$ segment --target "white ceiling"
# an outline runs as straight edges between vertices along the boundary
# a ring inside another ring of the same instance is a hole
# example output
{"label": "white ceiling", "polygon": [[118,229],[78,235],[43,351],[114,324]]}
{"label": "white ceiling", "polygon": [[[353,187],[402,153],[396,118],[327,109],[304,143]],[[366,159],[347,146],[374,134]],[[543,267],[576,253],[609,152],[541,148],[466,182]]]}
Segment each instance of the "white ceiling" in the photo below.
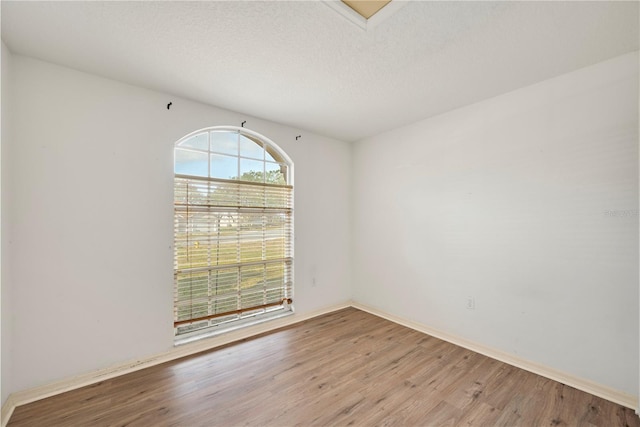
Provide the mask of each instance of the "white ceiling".
{"label": "white ceiling", "polygon": [[24,2],[2,1],[2,39],[11,51],[132,84],[169,93],[348,141],[355,140],[447,111],[638,49],[639,2],[409,2],[371,30],[363,30],[320,1],[106,2]]}

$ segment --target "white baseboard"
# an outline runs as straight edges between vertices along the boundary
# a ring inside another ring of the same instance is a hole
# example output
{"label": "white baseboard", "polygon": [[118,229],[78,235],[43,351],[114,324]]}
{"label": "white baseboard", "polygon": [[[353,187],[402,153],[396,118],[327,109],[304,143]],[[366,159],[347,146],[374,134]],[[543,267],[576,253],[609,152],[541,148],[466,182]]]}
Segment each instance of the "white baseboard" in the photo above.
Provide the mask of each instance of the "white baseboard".
{"label": "white baseboard", "polygon": [[268,332],[342,309],[352,307],[391,321],[514,366],[562,383],[613,402],[638,411],[638,397],[624,393],[606,386],[559,371],[515,356],[429,327],[425,325],[395,316],[378,309],[354,302],[346,302],[307,313],[288,316],[232,332],[176,347],[168,351],[148,358],[136,360],[76,376],[68,379],[10,394],[2,407],[0,427],[5,427],[16,406],[22,405],[139,370],[198,353]]}
{"label": "white baseboard", "polygon": [[352,302],[345,302],[340,304],[303,314],[294,313],[294,314],[227,333],[175,347],[168,351],[147,358],[135,360],[98,370],[41,386],[28,389],[10,394],[6,401],[2,406],[0,427],[6,427],[15,407],[103,381],[132,372],[198,353],[268,332],[342,309],[350,307]]}
{"label": "white baseboard", "polygon": [[2,406],[0,418],[1,418],[1,426],[4,427],[6,426],[14,410],[17,405],[13,397],[13,395],[9,395],[5,402]]}
{"label": "white baseboard", "polygon": [[395,316],[378,309],[361,304],[353,302],[351,306],[358,309],[440,339],[522,369],[578,389],[634,410],[638,413],[638,396],[634,396],[588,380],[524,359],[502,351],[487,347],[483,345],[434,329],[422,324]]}

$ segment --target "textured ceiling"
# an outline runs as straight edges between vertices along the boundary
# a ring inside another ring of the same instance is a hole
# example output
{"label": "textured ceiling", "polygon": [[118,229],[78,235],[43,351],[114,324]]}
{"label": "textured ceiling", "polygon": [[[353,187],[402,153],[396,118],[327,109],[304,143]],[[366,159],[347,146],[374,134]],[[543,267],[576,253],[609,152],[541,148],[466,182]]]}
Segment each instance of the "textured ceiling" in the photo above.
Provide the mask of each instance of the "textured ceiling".
{"label": "textured ceiling", "polygon": [[447,111],[638,49],[638,2],[409,2],[372,29],[363,30],[320,1],[136,2],[22,2],[2,1],[2,38],[11,51],[148,88],[158,90],[345,140],[352,141]]}

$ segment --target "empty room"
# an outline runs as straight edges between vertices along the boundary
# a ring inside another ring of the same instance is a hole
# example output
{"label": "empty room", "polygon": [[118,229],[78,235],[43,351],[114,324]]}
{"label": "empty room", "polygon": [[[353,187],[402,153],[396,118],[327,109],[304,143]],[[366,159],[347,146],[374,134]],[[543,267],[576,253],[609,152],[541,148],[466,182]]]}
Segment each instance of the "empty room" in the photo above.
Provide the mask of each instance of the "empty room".
{"label": "empty room", "polygon": [[111,1],[2,1],[1,22],[1,426],[567,426],[640,426],[639,159],[639,2],[635,1]]}

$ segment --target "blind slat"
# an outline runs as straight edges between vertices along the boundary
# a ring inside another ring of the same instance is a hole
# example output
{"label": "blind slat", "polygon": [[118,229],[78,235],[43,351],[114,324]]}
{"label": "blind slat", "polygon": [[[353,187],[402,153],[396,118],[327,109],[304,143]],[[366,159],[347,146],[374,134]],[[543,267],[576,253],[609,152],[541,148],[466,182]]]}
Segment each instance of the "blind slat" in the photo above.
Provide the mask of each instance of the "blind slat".
{"label": "blind slat", "polygon": [[292,303],[292,300],[284,300],[282,301],[268,304],[264,304],[259,306],[243,308],[222,313],[218,313],[204,316],[188,320],[174,322],[174,326],[177,326],[190,323],[226,316],[233,314],[240,314],[251,311],[285,304],[285,302]]}
{"label": "blind slat", "polygon": [[212,265],[204,267],[199,267],[177,270],[174,273],[174,275],[179,274],[185,274],[197,272],[223,270],[231,268],[235,268],[243,266],[256,266],[267,265],[277,263],[286,263],[290,264],[294,260],[291,258],[283,258],[279,259],[241,263],[232,264]]}
{"label": "blind slat", "polygon": [[180,174],[175,174],[175,178],[190,180],[196,182],[205,182],[236,184],[248,186],[261,186],[275,188],[282,188],[293,189],[293,185],[281,184],[263,183],[259,182],[245,181],[241,181],[228,179],[205,177],[188,175]]}

